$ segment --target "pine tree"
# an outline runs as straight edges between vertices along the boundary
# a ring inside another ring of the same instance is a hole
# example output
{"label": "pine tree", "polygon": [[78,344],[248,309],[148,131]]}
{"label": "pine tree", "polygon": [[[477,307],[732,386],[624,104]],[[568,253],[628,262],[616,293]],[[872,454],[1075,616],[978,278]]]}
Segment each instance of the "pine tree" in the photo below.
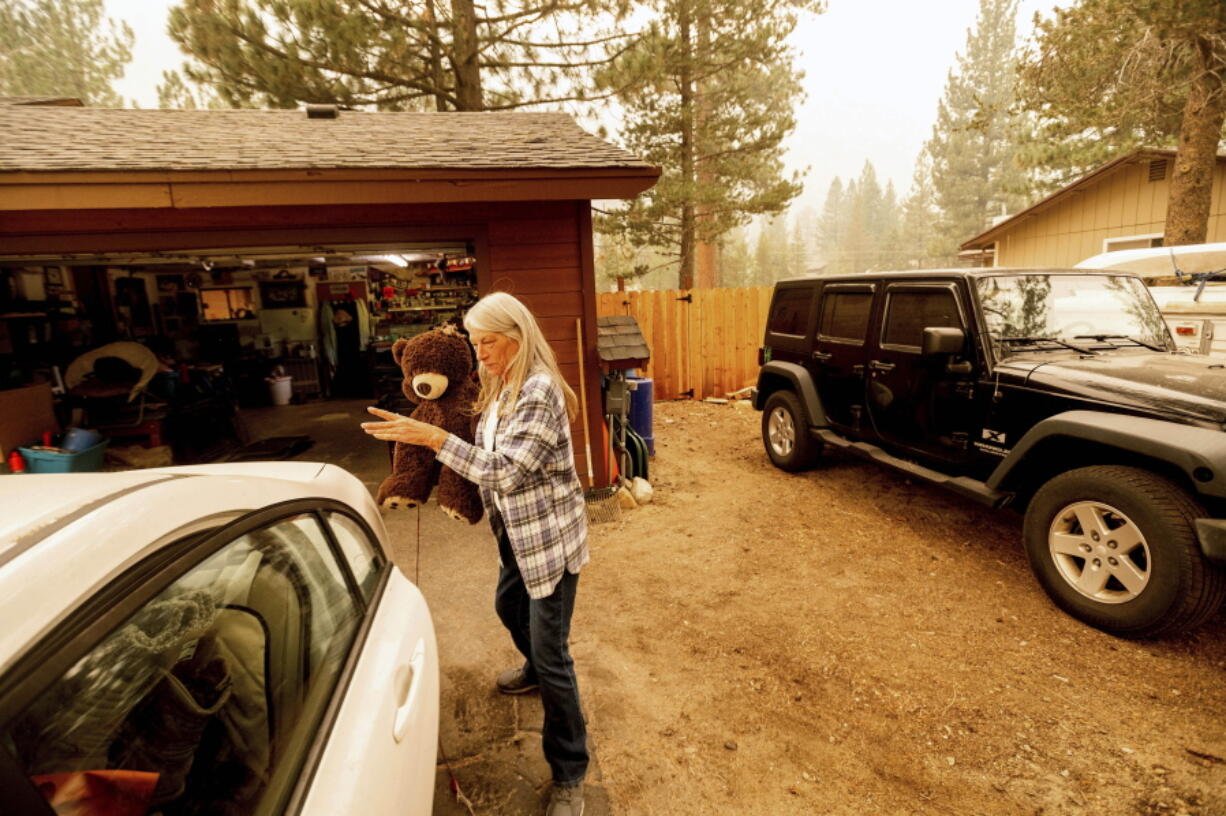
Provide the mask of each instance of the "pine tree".
{"label": "pine tree", "polygon": [[841,244],[845,219],[843,215],[844,197],[843,185],[839,177],[835,177],[828,190],[816,231],[818,248],[828,273],[835,274],[837,269],[836,260]]}
{"label": "pine tree", "polygon": [[679,286],[693,287],[699,245],[715,243],[722,234],[758,214],[779,214],[801,190],[798,173],[785,178],[782,165],[782,140],[795,128],[794,106],[803,96],[787,39],[802,11],[820,9],[817,0],[650,0],[655,18],[636,46],[601,75],[601,88],[625,88],[618,96],[625,113],[621,139],[633,153],[665,169],[657,185],[606,220],[606,228],[627,231],[635,241],[668,248],[677,253]]}
{"label": "pine tree", "polygon": [[931,175],[931,158],[921,151],[915,168],[911,190],[901,206],[899,216],[898,267],[919,269],[949,267],[955,265],[956,255],[940,255],[940,241],[933,238],[938,215]]}
{"label": "pine tree", "polygon": [[1205,241],[1217,150],[1226,120],[1226,4],[1218,0],[1151,0],[1124,4],[1111,0],[1080,0],[1066,8],[1056,10],[1052,18],[1038,21],[1035,42],[1022,58],[1018,91],[1020,107],[1038,119],[1037,137],[1026,144],[1022,159],[1051,185],[1061,185],[1096,165],[1137,146],[1176,146],[1175,172],[1170,184],[1165,241],[1168,245]]}
{"label": "pine tree", "polygon": [[103,107],[121,107],[124,101],[111,85],[114,80],[121,78],[130,59],[134,36],[130,27],[103,16],[104,0],[0,0],[0,96],[65,96],[79,98],[86,104]]}
{"label": "pine tree", "polygon": [[587,70],[606,63],[633,42],[633,36],[602,29],[613,24],[625,9],[623,0],[498,0],[484,5],[471,0],[395,2],[376,0],[184,0],[170,12],[169,35],[191,59],[182,70],[189,81],[214,88],[228,106],[292,107],[304,101],[384,109],[503,110],[535,104],[590,100]]}
{"label": "pine tree", "polygon": [[808,256],[802,220],[799,216],[792,220],[792,226],[788,237],[786,267],[788,277],[804,275],[808,268]]}
{"label": "pine tree", "polygon": [[898,198],[892,181],[889,181],[881,197],[874,230],[877,250],[873,268],[878,271],[903,268],[900,265],[900,241],[901,221]]}
{"label": "pine tree", "polygon": [[987,228],[992,217],[1004,211],[1012,212],[1024,205],[1026,182],[1015,157],[1021,125],[1019,116],[1013,111],[1016,55],[1016,20],[1018,0],[981,0],[975,29],[968,31],[965,52],[958,55],[956,67],[950,71],[931,136],[923,149],[931,169],[934,200],[939,212],[933,231],[934,252],[939,255],[953,255],[960,244]]}

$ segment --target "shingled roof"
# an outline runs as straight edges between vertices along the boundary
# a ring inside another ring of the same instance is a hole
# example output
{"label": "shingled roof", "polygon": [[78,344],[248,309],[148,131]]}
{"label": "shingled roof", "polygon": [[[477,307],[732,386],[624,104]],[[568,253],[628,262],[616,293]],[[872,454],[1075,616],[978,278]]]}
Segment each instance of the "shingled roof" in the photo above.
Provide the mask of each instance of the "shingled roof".
{"label": "shingled roof", "polygon": [[597,317],[597,347],[599,357],[602,363],[611,364],[617,363],[644,362],[650,359],[650,351],[638,325],[636,318],[628,315],[613,315]]}
{"label": "shingled roof", "polygon": [[332,169],[642,169],[654,169],[631,154],[584,131],[565,113],[472,113],[340,112],[336,118],[310,118],[300,110],[132,110],[0,104],[0,172],[63,171],[190,171]]}

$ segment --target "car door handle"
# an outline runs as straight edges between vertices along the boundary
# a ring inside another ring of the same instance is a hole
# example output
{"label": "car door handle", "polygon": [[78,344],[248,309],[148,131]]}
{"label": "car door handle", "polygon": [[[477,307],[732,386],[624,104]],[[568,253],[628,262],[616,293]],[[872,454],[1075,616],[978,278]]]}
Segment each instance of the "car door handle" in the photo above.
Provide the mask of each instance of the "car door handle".
{"label": "car door handle", "polygon": [[896,364],[889,362],[876,360],[872,360],[867,364],[871,370],[885,372],[891,371],[895,368]]}
{"label": "car door handle", "polygon": [[825,362],[830,360],[834,357],[832,353],[818,351],[814,351],[811,356],[814,361],[821,362]]}
{"label": "car door handle", "polygon": [[419,639],[410,661],[400,666],[395,673],[395,684],[397,705],[393,726],[393,738],[398,743],[402,742],[408,732],[414,710],[417,704],[425,660],[425,643]]}

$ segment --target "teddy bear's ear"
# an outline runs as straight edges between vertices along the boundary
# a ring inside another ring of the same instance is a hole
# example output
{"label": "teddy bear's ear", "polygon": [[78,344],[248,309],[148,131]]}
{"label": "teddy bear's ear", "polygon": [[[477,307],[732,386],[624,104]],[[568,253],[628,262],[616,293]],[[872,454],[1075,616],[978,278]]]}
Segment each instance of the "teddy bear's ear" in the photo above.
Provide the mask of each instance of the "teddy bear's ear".
{"label": "teddy bear's ear", "polygon": [[394,362],[399,365],[404,352],[405,347],[409,344],[409,339],[401,338],[396,340],[391,349]]}

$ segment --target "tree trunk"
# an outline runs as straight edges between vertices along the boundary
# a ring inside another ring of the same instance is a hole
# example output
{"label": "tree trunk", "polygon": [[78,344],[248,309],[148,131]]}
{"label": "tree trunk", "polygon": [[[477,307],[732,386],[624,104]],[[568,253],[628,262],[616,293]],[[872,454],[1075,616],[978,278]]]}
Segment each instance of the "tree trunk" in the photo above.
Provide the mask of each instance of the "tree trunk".
{"label": "tree trunk", "polygon": [[694,247],[695,243],[694,172],[694,150],[693,59],[692,26],[690,0],[680,0],[678,17],[680,42],[682,47],[681,64],[679,73],[680,87],[682,199],[679,284],[681,289],[691,289],[694,284],[695,258]]}
{"label": "tree trunk", "polygon": [[455,76],[456,106],[459,111],[479,111],[484,110],[479,61],[476,16],[473,0],[451,0],[453,35],[453,65]]}
{"label": "tree trunk", "polygon": [[1222,77],[1226,64],[1210,42],[1202,38],[1197,44],[1198,58],[1196,68],[1197,73],[1191,81],[1181,123],[1173,174],[1170,183],[1164,242],[1168,246],[1202,243],[1206,240],[1219,140],[1226,114],[1226,95],[1223,91]]}
{"label": "tree trunk", "polygon": [[[696,237],[696,262],[695,285],[699,288],[712,288],[716,286],[716,246],[711,241],[705,225],[712,219],[707,205],[697,205],[696,210],[696,227],[703,226],[702,235]],[[709,111],[709,104],[703,81],[695,86],[695,165],[696,193],[713,183],[712,175],[702,157],[710,145],[703,145]],[[697,63],[704,66],[709,56],[710,42],[710,22],[707,14],[700,12],[696,23],[697,39]]]}
{"label": "tree trunk", "polygon": [[428,52],[431,78],[435,88],[434,97],[437,111],[446,111],[449,107],[443,90],[445,86],[442,58],[438,38],[441,34],[437,19],[435,0],[426,0],[424,16],[431,35]]}

